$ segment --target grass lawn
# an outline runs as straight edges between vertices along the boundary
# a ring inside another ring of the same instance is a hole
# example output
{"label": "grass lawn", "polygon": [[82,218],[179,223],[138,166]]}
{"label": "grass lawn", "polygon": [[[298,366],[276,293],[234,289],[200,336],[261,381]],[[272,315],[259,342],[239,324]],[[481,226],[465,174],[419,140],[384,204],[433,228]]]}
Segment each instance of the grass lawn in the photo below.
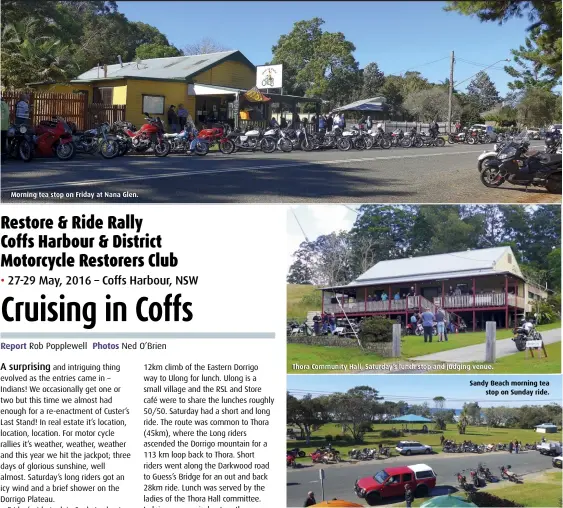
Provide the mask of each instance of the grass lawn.
{"label": "grass lawn", "polygon": [[561,489],[563,476],[561,471],[550,471],[537,480],[533,482],[508,486],[499,488],[491,489],[491,494],[517,502],[525,506],[534,507],[559,507],[563,505],[561,504],[562,494]]}
{"label": "grass lawn", "polygon": [[[363,444],[356,444],[343,437],[341,426],[337,424],[325,424],[317,431],[312,434],[311,445],[307,446],[305,441],[299,440],[287,440],[287,448],[291,449],[296,447],[300,448],[308,454],[327,444],[325,436],[333,437],[331,444],[346,458],[349,450],[356,448],[373,448],[381,444],[391,447],[391,451],[396,455],[394,448],[399,440],[419,440],[424,444],[432,446],[435,452],[441,453],[440,437],[443,433],[445,438],[457,441],[470,440],[476,444],[507,443],[511,440],[516,439],[525,443],[538,442],[542,437],[532,429],[488,428],[484,426],[467,426],[466,434],[460,435],[455,424],[448,424],[447,429],[443,432],[428,434],[421,433],[417,434],[408,434],[404,437],[398,438],[382,438],[380,434],[382,430],[397,428],[401,428],[400,424],[373,424],[374,432],[365,433]],[[305,457],[301,461],[309,462],[311,458]],[[556,433],[551,439],[560,439]]]}
{"label": "grass lawn", "polygon": [[[310,366],[316,365],[365,364],[393,364],[399,361],[407,362],[409,358],[464,347],[485,342],[485,332],[472,332],[452,335],[448,342],[440,342],[424,343],[422,337],[412,336],[403,337],[401,348],[402,355],[401,359],[383,358],[371,352],[363,352],[355,347],[345,348],[298,344],[287,344],[287,373],[335,373],[350,372],[343,369],[306,369],[294,368],[295,364]],[[526,355],[515,350],[515,354],[500,358],[489,373],[532,373],[536,374],[559,373],[561,368],[561,342],[545,346],[548,352],[548,359],[526,359]],[[560,321],[555,323],[537,326],[539,331],[545,331],[562,327]],[[497,336],[499,340],[512,337],[512,332],[508,330],[499,330]],[[432,370],[433,373],[452,373],[452,371],[444,371]]]}

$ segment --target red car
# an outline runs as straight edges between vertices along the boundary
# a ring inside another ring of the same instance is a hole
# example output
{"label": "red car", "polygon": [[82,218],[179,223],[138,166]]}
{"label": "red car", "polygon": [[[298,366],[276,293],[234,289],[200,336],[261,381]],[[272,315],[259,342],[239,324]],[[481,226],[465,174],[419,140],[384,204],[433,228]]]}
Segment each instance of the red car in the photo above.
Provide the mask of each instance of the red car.
{"label": "red car", "polygon": [[355,484],[355,491],[358,497],[366,500],[369,506],[376,506],[383,498],[398,497],[404,497],[405,493],[405,485],[409,484],[413,493],[417,497],[426,497],[436,485],[436,480],[437,476],[430,466],[423,464],[415,464],[415,465],[396,467],[390,467],[378,472],[373,476],[358,479]]}

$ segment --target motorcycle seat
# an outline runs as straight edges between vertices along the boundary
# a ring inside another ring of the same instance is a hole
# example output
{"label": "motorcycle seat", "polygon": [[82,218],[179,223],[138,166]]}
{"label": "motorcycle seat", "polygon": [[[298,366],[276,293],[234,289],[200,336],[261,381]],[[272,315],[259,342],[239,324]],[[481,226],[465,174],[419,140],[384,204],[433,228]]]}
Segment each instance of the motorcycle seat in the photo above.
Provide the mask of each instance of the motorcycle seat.
{"label": "motorcycle seat", "polygon": [[562,156],[563,155],[559,154],[540,153],[537,157],[538,159],[542,164],[551,166],[553,165],[560,164],[561,166],[562,160]]}

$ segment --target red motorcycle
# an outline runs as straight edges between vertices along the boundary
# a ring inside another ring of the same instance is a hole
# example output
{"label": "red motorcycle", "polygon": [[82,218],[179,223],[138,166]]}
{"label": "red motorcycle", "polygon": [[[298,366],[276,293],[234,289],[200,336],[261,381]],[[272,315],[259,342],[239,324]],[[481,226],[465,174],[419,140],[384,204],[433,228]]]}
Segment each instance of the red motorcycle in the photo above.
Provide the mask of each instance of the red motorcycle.
{"label": "red motorcycle", "polygon": [[210,148],[217,144],[219,149],[223,153],[230,154],[234,149],[234,143],[227,136],[231,129],[228,124],[218,124],[217,127],[203,129],[199,132],[197,137],[207,142]]}
{"label": "red motorcycle", "polygon": [[287,453],[286,460],[287,467],[296,468],[297,466],[294,455],[288,454]]}
{"label": "red motorcycle", "polygon": [[76,155],[76,149],[73,140],[71,127],[62,117],[54,117],[54,121],[41,121],[35,130],[36,140],[35,155],[50,157],[54,154],[61,160],[70,160]]}
{"label": "red motorcycle", "polygon": [[122,129],[122,132],[131,138],[131,145],[134,150],[138,152],[144,152],[150,148],[152,148],[156,157],[165,157],[170,153],[171,145],[164,137],[164,127],[160,118],[153,118],[147,114],[145,119],[147,123],[142,125],[140,129],[135,131],[130,128]]}
{"label": "red motorcycle", "polygon": [[322,451],[318,450],[310,454],[311,458],[313,463],[318,463],[323,462],[324,457],[324,453]]}

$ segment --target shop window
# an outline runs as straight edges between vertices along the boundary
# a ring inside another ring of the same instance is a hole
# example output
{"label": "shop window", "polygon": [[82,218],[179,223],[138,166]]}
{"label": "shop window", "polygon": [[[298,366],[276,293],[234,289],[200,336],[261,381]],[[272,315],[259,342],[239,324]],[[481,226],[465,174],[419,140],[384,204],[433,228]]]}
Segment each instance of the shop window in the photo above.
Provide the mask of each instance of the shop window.
{"label": "shop window", "polygon": [[164,113],[164,106],[165,98],[164,96],[146,95],[143,94],[142,98],[143,98],[142,104],[143,106],[142,112],[150,114],[163,115]]}
{"label": "shop window", "polygon": [[99,104],[112,105],[113,103],[113,91],[114,91],[113,87],[97,87],[93,89],[93,103]]}

